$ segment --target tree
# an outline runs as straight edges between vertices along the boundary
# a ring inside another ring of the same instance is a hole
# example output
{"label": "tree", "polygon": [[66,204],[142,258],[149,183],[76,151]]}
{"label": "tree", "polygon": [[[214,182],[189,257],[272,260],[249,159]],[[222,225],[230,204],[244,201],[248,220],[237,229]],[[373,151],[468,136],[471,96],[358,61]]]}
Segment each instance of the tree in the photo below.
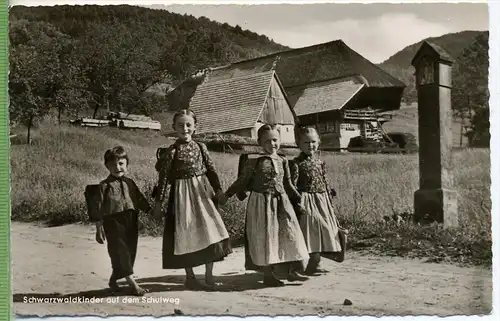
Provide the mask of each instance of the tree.
{"label": "tree", "polygon": [[[11,55],[11,62],[18,65],[11,70],[12,89],[12,108],[25,109],[27,102],[40,100],[40,111],[43,115],[45,109],[56,108],[59,121],[64,114],[78,115],[87,108],[95,117],[101,109],[109,109],[136,112],[144,112],[156,109],[164,100],[147,98],[148,89],[158,83],[167,84],[172,87],[199,69],[224,64],[235,59],[243,59],[278,51],[287,48],[248,32],[212,21],[171,13],[166,11],[127,6],[58,6],[54,7],[14,7],[9,10]],[[28,57],[28,52],[36,56],[35,61],[24,62]],[[15,82],[29,81],[28,85],[16,86]],[[38,61],[43,66],[25,67]],[[30,95],[34,96],[32,100],[26,99]]]}
{"label": "tree", "polygon": [[469,123],[470,127],[467,135],[470,146],[485,146],[485,139],[489,142],[489,106],[488,73],[489,61],[488,52],[489,48],[488,41],[489,34],[485,33],[478,36],[474,42],[464,50],[462,54],[455,63],[453,71],[452,104],[453,113],[462,119],[462,123]]}
{"label": "tree", "polygon": [[83,66],[83,76],[87,91],[91,94],[91,102],[93,106],[93,117],[95,118],[100,109],[104,108],[108,110],[112,109],[119,110],[123,108],[131,108],[138,103],[146,90],[166,77],[166,73],[160,61],[161,50],[157,48],[139,33],[131,33],[129,29],[117,23],[95,25],[80,41],[78,51],[81,61],[80,65]]}
{"label": "tree", "polygon": [[67,36],[59,32],[51,24],[44,22],[29,23],[26,19],[10,23],[11,32],[10,37],[11,45],[9,49],[9,61],[10,65],[9,82],[9,91],[10,101],[9,110],[11,119],[16,122],[21,123],[27,127],[27,144],[31,143],[31,131],[36,119],[45,115],[56,102],[56,90],[61,74],[60,54],[68,40]]}
{"label": "tree", "polygon": [[470,146],[479,147],[490,147],[490,137],[489,126],[490,128],[489,119],[489,108],[481,108],[476,111],[472,117],[470,126],[470,130],[466,134]]}
{"label": "tree", "polygon": [[231,48],[231,43],[225,35],[214,31],[200,30],[195,30],[186,35],[182,35],[168,47],[163,56],[164,65],[171,76],[177,81],[181,81],[192,75],[198,70],[231,62],[236,56],[234,52]]}

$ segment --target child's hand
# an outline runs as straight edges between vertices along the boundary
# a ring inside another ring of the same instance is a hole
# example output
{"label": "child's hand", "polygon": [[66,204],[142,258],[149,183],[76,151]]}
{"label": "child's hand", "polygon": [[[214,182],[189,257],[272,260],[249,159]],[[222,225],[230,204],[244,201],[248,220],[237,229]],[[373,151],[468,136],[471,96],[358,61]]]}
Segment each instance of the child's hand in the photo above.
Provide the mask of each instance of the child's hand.
{"label": "child's hand", "polygon": [[101,224],[100,222],[96,224],[96,240],[99,244],[103,244],[106,239],[103,226],[102,227],[102,222]]}
{"label": "child's hand", "polygon": [[163,217],[162,208],[162,204],[160,203],[156,203],[153,210],[153,215],[155,219],[159,220]]}
{"label": "child's hand", "polygon": [[224,192],[220,191],[217,196],[218,201],[220,205],[225,205],[227,202],[228,198]]}
{"label": "child's hand", "polygon": [[279,211],[282,213],[278,215],[282,215],[284,219],[286,219],[288,221],[292,220],[292,214],[294,214],[287,211],[281,211],[283,212]]}
{"label": "child's hand", "polygon": [[305,215],[306,213],[306,211],[302,204],[299,204],[297,207],[296,214],[298,218],[299,218]]}

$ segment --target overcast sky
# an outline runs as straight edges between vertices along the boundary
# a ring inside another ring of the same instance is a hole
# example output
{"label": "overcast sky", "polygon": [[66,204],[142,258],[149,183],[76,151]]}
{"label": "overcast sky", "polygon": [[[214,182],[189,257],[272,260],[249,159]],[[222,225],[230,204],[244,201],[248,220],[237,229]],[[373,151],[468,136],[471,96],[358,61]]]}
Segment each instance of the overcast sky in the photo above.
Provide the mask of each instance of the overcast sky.
{"label": "overcast sky", "polygon": [[[488,30],[488,5],[476,3],[402,4],[352,4],[301,4],[233,5],[153,5],[153,7],[183,14],[187,13],[197,17],[204,16],[217,21],[240,26],[260,34],[264,34],[278,43],[294,48],[341,39],[349,46],[373,62],[378,64],[406,46],[426,38],[466,30]],[[10,0],[11,5],[33,5],[74,4],[74,1],[54,0],[41,1],[25,0]],[[78,1],[78,3],[112,4],[125,3],[144,6],[154,1],[120,1]]]}

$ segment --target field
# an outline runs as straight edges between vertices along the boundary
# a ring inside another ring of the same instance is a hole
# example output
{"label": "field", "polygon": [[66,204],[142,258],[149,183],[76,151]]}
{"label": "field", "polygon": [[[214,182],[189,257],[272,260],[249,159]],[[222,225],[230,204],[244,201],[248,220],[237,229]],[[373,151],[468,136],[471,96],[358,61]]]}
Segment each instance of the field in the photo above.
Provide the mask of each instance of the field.
{"label": "field", "polygon": [[[388,122],[383,125],[385,131],[390,132],[407,132],[411,133],[418,138],[418,109],[417,103],[414,103],[410,105],[404,105],[402,104],[400,109],[393,112],[393,118]],[[460,119],[454,118],[452,126],[453,147],[460,147],[460,140],[461,130]],[[462,140],[462,146],[467,146],[467,138],[463,137]]]}
{"label": "field", "polygon": [[[460,150],[454,154],[456,188],[459,194],[459,210],[461,214],[461,227],[454,230],[444,230],[440,225],[419,226],[409,222],[385,222],[383,217],[412,212],[413,194],[418,189],[418,155],[374,155],[328,154],[321,155],[327,163],[330,179],[337,192],[335,204],[340,222],[349,230],[349,247],[353,250],[383,255],[424,258],[436,262],[448,261],[462,264],[491,265],[490,174],[489,150]],[[157,133],[114,130],[110,128],[90,129],[43,125],[35,131],[33,145],[13,144],[11,148],[11,182],[12,220],[29,222],[42,221],[52,225],[59,225],[87,220],[83,193],[85,185],[99,182],[107,176],[102,157],[105,149],[120,144],[128,150],[131,158],[130,174],[148,196],[157,177],[154,168],[156,148],[170,144],[169,140]],[[235,244],[241,242],[244,223],[244,203],[233,199],[220,210]],[[236,176],[238,155],[211,153],[224,186],[227,188]],[[162,225],[148,217],[142,216],[143,234],[154,236],[162,232]]]}

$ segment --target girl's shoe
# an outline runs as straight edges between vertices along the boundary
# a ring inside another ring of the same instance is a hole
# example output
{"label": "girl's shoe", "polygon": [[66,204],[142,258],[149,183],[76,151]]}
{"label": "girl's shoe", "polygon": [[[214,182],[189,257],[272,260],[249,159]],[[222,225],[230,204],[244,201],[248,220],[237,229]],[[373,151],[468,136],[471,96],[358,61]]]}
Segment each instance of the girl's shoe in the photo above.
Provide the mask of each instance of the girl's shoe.
{"label": "girl's shoe", "polygon": [[319,275],[328,273],[330,271],[323,269],[319,268],[309,269],[309,268],[305,270],[304,274],[310,276],[317,276]]}
{"label": "girl's shoe", "polygon": [[289,272],[287,279],[287,280],[291,282],[298,281],[305,281],[309,279],[308,277],[300,275],[298,272],[294,271],[293,272]]}
{"label": "girl's shoe", "polygon": [[285,285],[284,282],[283,282],[278,279],[274,277],[269,276],[265,276],[264,279],[264,285],[268,286],[269,287],[280,287]]}

